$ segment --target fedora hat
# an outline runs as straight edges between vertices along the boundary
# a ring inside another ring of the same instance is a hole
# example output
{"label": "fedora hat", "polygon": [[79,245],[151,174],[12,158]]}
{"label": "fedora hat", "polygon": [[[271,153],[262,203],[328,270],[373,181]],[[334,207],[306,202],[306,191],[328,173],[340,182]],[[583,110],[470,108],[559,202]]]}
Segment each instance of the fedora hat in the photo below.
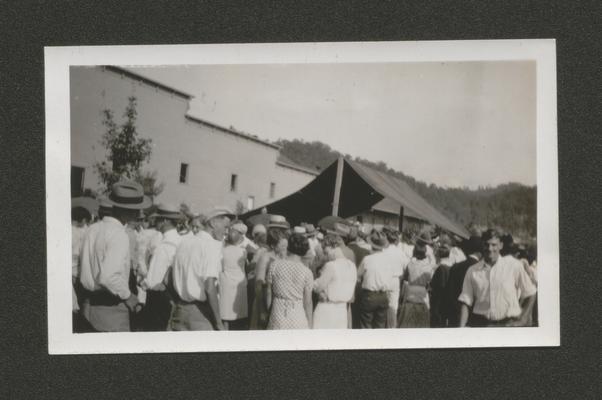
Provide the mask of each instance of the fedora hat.
{"label": "fedora hat", "polygon": [[227,217],[231,219],[235,219],[235,215],[234,212],[227,207],[225,206],[216,206],[206,214],[205,219],[204,218],[205,223],[215,218],[220,217]]}
{"label": "fedora hat", "polygon": [[370,234],[367,239],[367,241],[373,248],[378,249],[382,249],[388,246],[388,241],[385,234],[382,232],[375,230],[373,230]]}
{"label": "fedora hat", "polygon": [[184,218],[184,214],[180,210],[180,209],[172,204],[160,204],[157,209],[155,213],[154,213],[149,217],[158,218],[163,218],[167,219],[180,220]]}
{"label": "fedora hat", "polygon": [[335,234],[340,236],[342,237],[346,237],[350,234],[351,230],[350,226],[344,224],[339,222],[334,222],[333,227],[332,229],[327,229],[326,232],[331,234]]}
{"label": "fedora hat", "polygon": [[129,180],[124,180],[113,184],[109,195],[108,200],[114,207],[137,210],[148,208],[151,204],[151,199],[144,195],[142,186],[137,182]]}
{"label": "fedora hat", "polygon": [[287,222],[285,217],[280,215],[271,215],[269,221],[267,228],[276,228],[289,229],[291,225]]}
{"label": "fedora hat", "polygon": [[432,241],[430,233],[427,231],[422,231],[416,239],[416,244],[419,245],[419,244],[426,245],[432,245],[433,242]]}

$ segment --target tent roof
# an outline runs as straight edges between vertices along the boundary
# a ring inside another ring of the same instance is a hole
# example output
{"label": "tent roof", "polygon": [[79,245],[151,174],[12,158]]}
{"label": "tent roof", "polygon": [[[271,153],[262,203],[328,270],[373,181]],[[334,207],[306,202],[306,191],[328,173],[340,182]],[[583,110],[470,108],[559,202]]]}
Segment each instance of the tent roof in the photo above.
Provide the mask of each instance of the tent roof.
{"label": "tent roof", "polygon": [[[353,216],[372,208],[385,198],[391,208],[394,203],[404,207],[404,214],[427,221],[455,234],[466,238],[470,235],[464,228],[454,223],[432,206],[412,189],[404,181],[349,160],[344,160],[343,175],[339,202],[338,215],[345,218]],[[261,212],[261,208],[266,207],[269,213],[284,215],[291,224],[298,224],[302,222],[315,223],[321,218],[331,214],[335,187],[337,167],[337,161],[335,161],[313,180],[295,193],[267,205],[248,212],[240,217],[246,219]]]}
{"label": "tent roof", "polygon": [[[400,211],[401,205],[400,203],[390,198],[386,197],[385,198],[373,206],[372,205],[372,210],[383,212],[385,213],[399,215]],[[421,220],[424,220],[424,218],[410,210],[404,207],[404,217],[408,217]]]}
{"label": "tent roof", "polygon": [[469,237],[468,231],[464,228],[451,220],[430,204],[416,192],[404,181],[400,179],[352,161],[346,159],[346,162],[367,182],[386,198],[395,201],[404,207],[404,211],[411,215],[429,222],[457,235],[464,237]]}

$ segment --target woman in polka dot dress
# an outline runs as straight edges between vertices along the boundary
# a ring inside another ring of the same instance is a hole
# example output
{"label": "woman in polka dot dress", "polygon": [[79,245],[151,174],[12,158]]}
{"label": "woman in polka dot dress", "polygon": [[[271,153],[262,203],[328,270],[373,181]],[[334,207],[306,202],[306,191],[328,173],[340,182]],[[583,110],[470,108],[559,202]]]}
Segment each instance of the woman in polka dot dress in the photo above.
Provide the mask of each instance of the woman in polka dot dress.
{"label": "woman in polka dot dress", "polygon": [[289,256],[285,259],[274,260],[268,270],[266,278],[267,284],[267,302],[270,309],[270,316],[267,329],[308,329],[312,327],[312,299],[313,275],[309,268],[302,263],[301,259],[309,249],[308,239],[301,234],[294,234],[289,238],[288,247]]}

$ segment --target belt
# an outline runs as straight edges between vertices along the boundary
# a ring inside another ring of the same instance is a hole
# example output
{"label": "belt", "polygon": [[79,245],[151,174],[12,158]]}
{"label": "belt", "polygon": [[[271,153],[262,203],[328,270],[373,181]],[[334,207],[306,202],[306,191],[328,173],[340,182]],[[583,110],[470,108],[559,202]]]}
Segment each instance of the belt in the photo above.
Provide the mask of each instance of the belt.
{"label": "belt", "polygon": [[175,291],[172,293],[172,297],[175,304],[184,305],[194,305],[192,304],[203,305],[208,303],[207,299],[203,301],[198,300],[188,301],[183,300]]}
{"label": "belt", "polygon": [[375,293],[385,293],[386,295],[387,291],[388,290],[373,290],[362,288],[362,291],[370,292]]}
{"label": "belt", "polygon": [[101,290],[99,291],[86,291],[87,297],[89,299],[90,305],[107,306],[114,306],[119,304],[123,302],[123,301],[120,297],[113,294],[105,290]]}

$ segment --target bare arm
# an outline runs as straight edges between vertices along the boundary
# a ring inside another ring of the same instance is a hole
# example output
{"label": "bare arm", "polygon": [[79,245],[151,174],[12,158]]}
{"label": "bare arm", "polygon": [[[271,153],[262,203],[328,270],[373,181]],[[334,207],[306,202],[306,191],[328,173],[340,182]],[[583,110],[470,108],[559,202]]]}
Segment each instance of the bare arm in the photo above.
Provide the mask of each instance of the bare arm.
{"label": "bare arm", "polygon": [[266,287],[265,294],[265,299],[267,310],[270,310],[272,303],[272,288],[270,284],[269,283]]}
{"label": "bare arm", "polygon": [[312,287],[311,285],[307,285],[304,290],[304,299],[303,297],[304,307],[305,311],[308,322],[308,326],[311,328],[313,325],[313,314],[312,291]]}
{"label": "bare arm", "polygon": [[459,326],[464,328],[467,324],[469,315],[469,308],[466,304],[462,303],[461,302],[460,315],[460,319]]}
{"label": "bare arm", "polygon": [[215,318],[217,330],[223,330],[225,329],[221,319],[218,300],[216,284],[216,278],[211,277],[211,278],[206,279],[204,283],[205,289],[209,303]]}

